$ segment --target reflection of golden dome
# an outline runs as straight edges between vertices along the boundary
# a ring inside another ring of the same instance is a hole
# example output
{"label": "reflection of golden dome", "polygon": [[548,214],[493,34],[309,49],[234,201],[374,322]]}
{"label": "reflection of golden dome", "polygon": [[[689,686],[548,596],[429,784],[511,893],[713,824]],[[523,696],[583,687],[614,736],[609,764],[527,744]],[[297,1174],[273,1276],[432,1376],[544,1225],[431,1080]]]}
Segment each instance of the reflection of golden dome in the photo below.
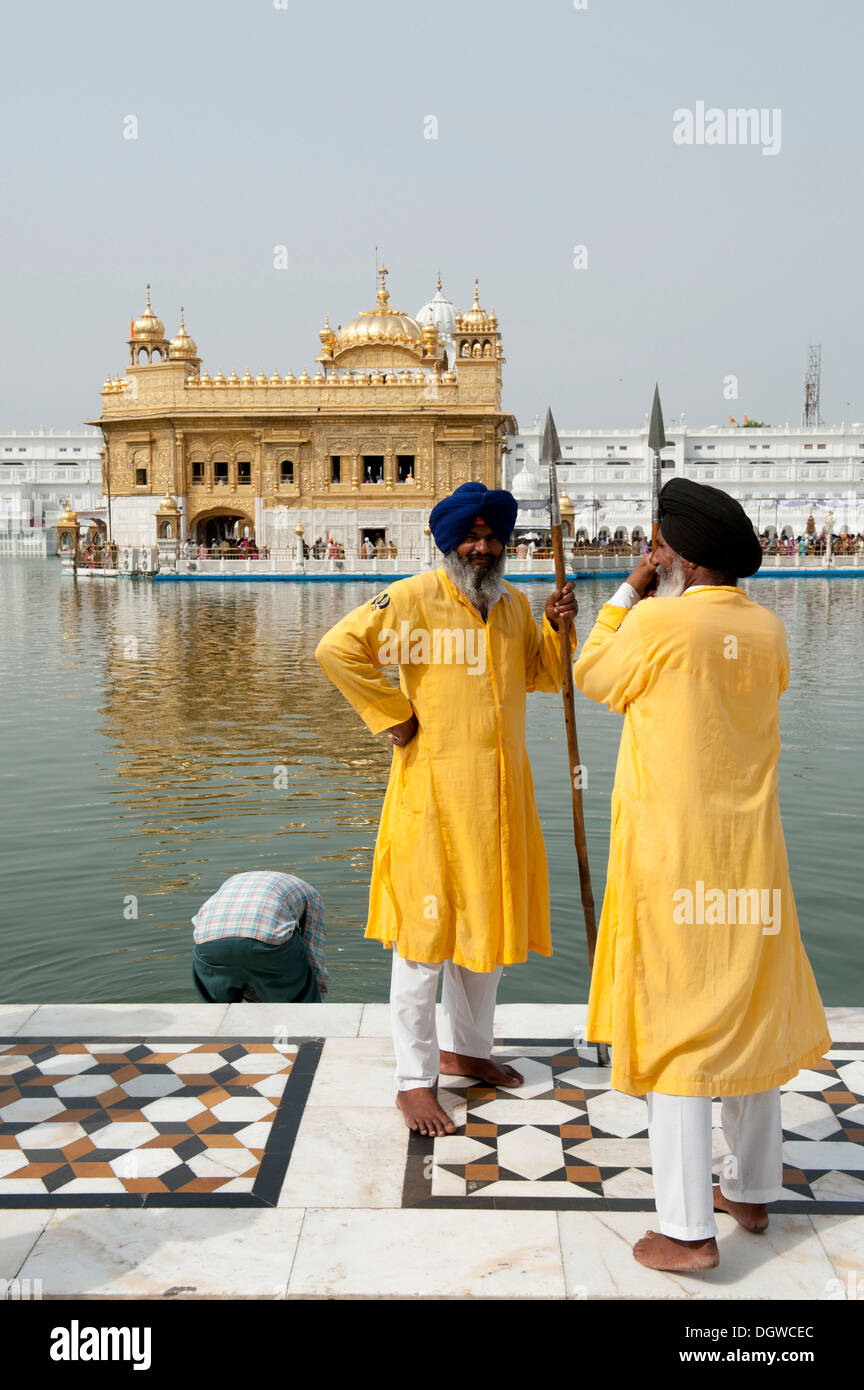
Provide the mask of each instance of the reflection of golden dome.
{"label": "reflection of golden dome", "polygon": [[490,327],[489,321],[485,311],[479,306],[479,282],[475,280],[474,298],[472,308],[463,316],[461,321],[463,330],[468,330],[472,329],[485,330]]}
{"label": "reflection of golden dome", "polygon": [[386,267],[379,271],[380,282],[377,294],[377,308],[363,312],[356,318],[340,328],[335,337],[334,347],[337,351],[356,346],[373,343],[394,343],[418,349],[422,341],[422,331],[417,321],[406,314],[395,310],[389,305],[389,292],[386,287]]}
{"label": "reflection of golden dome", "polygon": [[162,322],[152,311],[150,301],[150,284],[146,288],[146,312],[133,322],[133,336],[136,341],[159,341],[164,340],[164,326]]}
{"label": "reflection of golden dome", "polygon": [[168,355],[171,360],[193,360],[197,358],[197,345],[186,332],[185,328],[183,307],[181,305],[180,316],[181,322],[179,331],[171,340],[169,344]]}

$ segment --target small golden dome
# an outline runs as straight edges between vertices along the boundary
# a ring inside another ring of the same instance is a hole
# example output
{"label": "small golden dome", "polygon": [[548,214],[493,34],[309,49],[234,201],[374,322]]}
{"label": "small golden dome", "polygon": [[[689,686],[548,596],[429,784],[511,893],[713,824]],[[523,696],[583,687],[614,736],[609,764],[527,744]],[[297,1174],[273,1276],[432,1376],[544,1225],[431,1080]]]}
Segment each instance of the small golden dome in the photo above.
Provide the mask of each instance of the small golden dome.
{"label": "small golden dome", "polygon": [[252,376],[247,368],[241,381],[241,386],[251,386],[254,384]]}
{"label": "small golden dome", "polygon": [[424,527],[424,535],[428,536],[432,534],[431,529],[427,523]]}
{"label": "small golden dome", "polygon": [[294,529],[296,535],[301,537],[304,533],[304,529],[301,523],[299,521],[297,525]]}
{"label": "small golden dome", "polygon": [[570,499],[566,489],[566,483],[563,483],[559,498],[560,510],[563,515],[573,517],[575,513],[575,508],[572,500]]}
{"label": "small golden dome", "polygon": [[202,386],[208,386],[212,384],[210,377],[205,368],[200,374],[199,383]]}
{"label": "small golden dome", "polygon": [[228,379],[228,384],[233,386],[240,384],[240,379],[237,374],[235,370],[232,369],[232,371]]}
{"label": "small golden dome", "polygon": [[226,386],[226,380],[220,368],[217,372],[213,379],[213,385],[218,386]]}
{"label": "small golden dome", "polygon": [[303,371],[298,379],[298,385],[307,385],[311,384],[311,380],[305,367]]}
{"label": "small golden dome", "polygon": [[325,313],[325,324],[319,333],[320,340],[325,350],[331,352],[336,340],[336,335],[329,323],[329,315]]}
{"label": "small golden dome", "polygon": [[473,329],[486,330],[490,328],[488,317],[479,304],[479,281],[475,279],[474,297],[472,307],[461,319],[461,326],[464,331],[469,331]]}
{"label": "small golden dome", "polygon": [[441,380],[443,384],[454,384],[456,381],[456,375],[451,369],[442,374]]}
{"label": "small golden dome", "polygon": [[168,489],[165,494],[158,509],[158,513],[173,512],[178,511],[176,499]]}
{"label": "small golden dome", "polygon": [[296,384],[296,378],[293,371],[289,370],[284,379],[284,384],[288,385],[292,385]]}
{"label": "small golden dome", "polygon": [[275,369],[270,378],[270,386],[278,386],[282,385],[282,379],[280,374]]}
{"label": "small golden dome", "polygon": [[319,366],[319,368],[312,380],[312,384],[316,386],[324,385],[325,379],[324,375]]}
{"label": "small golden dome", "polygon": [[135,341],[156,342],[164,340],[164,326],[162,322],[152,311],[150,301],[150,286],[148,282],[146,289],[146,308],[144,314],[134,321],[133,328],[133,337]]}
{"label": "small golden dome", "polygon": [[77,523],[77,513],[71,508],[71,497],[67,495],[64,509],[59,519],[60,523],[66,525],[72,525]]}
{"label": "small golden dome", "polygon": [[180,308],[180,331],[169,341],[168,356],[170,360],[191,360],[197,358],[197,346],[185,330],[183,306]]}
{"label": "small golden dome", "polygon": [[261,369],[255,379],[255,386],[265,386],[268,384],[267,377]]}
{"label": "small golden dome", "polygon": [[401,311],[394,310],[389,303],[389,292],[386,287],[387,268],[383,267],[379,270],[379,286],[377,294],[377,308],[362,312],[356,318],[340,328],[332,346],[338,350],[371,343],[396,343],[416,349],[422,341],[422,331],[417,321]]}

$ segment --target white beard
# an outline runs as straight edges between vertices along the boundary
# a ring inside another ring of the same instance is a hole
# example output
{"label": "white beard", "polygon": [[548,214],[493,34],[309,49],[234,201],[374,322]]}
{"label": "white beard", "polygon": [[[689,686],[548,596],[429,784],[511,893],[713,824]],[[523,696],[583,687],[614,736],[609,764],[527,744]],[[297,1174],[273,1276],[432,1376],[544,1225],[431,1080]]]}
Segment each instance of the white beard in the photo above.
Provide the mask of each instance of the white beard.
{"label": "white beard", "polygon": [[656,596],[661,597],[674,598],[682,595],[686,587],[686,575],[681,557],[677,553],[668,569],[659,568]]}
{"label": "white beard", "polygon": [[489,565],[485,571],[477,571],[470,562],[459,556],[457,551],[453,550],[442,558],[443,567],[455,584],[476,607],[487,611],[500,596],[503,591],[502,576],[506,561],[506,552],[502,551],[499,558],[492,557]]}

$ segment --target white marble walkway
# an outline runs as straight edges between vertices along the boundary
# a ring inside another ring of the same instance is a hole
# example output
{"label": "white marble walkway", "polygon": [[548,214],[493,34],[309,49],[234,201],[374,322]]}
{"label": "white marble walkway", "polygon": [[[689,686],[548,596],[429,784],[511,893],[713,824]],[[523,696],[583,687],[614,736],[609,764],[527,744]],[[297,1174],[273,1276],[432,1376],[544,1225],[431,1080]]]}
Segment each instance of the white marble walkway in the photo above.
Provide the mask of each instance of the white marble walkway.
{"label": "white marble walkway", "polygon": [[[276,1208],[117,1208],[5,1209],[0,1216],[0,1279],[40,1280],[44,1298],[320,1298],[813,1300],[856,1298],[864,1294],[864,1215],[776,1214],[766,1236],[750,1236],[724,1215],[719,1216],[721,1265],[709,1274],[685,1277],[646,1271],[632,1259],[631,1245],[652,1221],[643,1211],[415,1209],[400,1206],[408,1135],[393,1107],[392,1058],[386,1005],[186,1005],[0,1006],[0,1035],[8,1038],[195,1037],[324,1037],[326,1041]],[[571,1037],[584,1023],[584,1005],[501,1005],[496,1014],[496,1036],[546,1041]],[[864,1039],[864,1009],[829,1009],[832,1034],[840,1042]]]}

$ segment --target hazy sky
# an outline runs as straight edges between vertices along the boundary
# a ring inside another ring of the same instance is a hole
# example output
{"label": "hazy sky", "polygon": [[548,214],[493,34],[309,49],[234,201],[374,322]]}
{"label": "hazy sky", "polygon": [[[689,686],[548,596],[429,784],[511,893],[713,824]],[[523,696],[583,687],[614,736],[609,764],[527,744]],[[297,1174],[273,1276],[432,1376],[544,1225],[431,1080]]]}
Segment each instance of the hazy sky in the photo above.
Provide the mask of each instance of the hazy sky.
{"label": "hazy sky", "polygon": [[[822,416],[829,422],[864,420],[864,318],[862,306],[862,0],[586,0],[436,0],[285,0],[285,9],[268,0],[42,0],[2,5],[2,427],[74,426],[99,414],[101,382],[126,364],[129,317],[143,311],[145,281],[169,336],[176,331],[180,303],[208,370],[313,371],[325,309],[336,325],[375,303],[375,243],[390,271],[391,304],[413,314],[432,293],[439,264],[448,297],[467,309],[476,274],[484,307],[496,306],[505,345],[505,404],[525,426],[550,403],[560,427],[639,425],[658,377],[667,421],[684,409],[693,427],[747,415],[777,424],[799,421],[808,342],[823,344]],[[708,107],[780,110],[780,152],[763,155],[761,144],[675,144],[673,112]],[[288,247],[288,269],[274,269],[274,246]],[[739,378],[738,400],[722,396],[728,374]],[[587,268],[573,268],[576,246],[587,247]]]}

